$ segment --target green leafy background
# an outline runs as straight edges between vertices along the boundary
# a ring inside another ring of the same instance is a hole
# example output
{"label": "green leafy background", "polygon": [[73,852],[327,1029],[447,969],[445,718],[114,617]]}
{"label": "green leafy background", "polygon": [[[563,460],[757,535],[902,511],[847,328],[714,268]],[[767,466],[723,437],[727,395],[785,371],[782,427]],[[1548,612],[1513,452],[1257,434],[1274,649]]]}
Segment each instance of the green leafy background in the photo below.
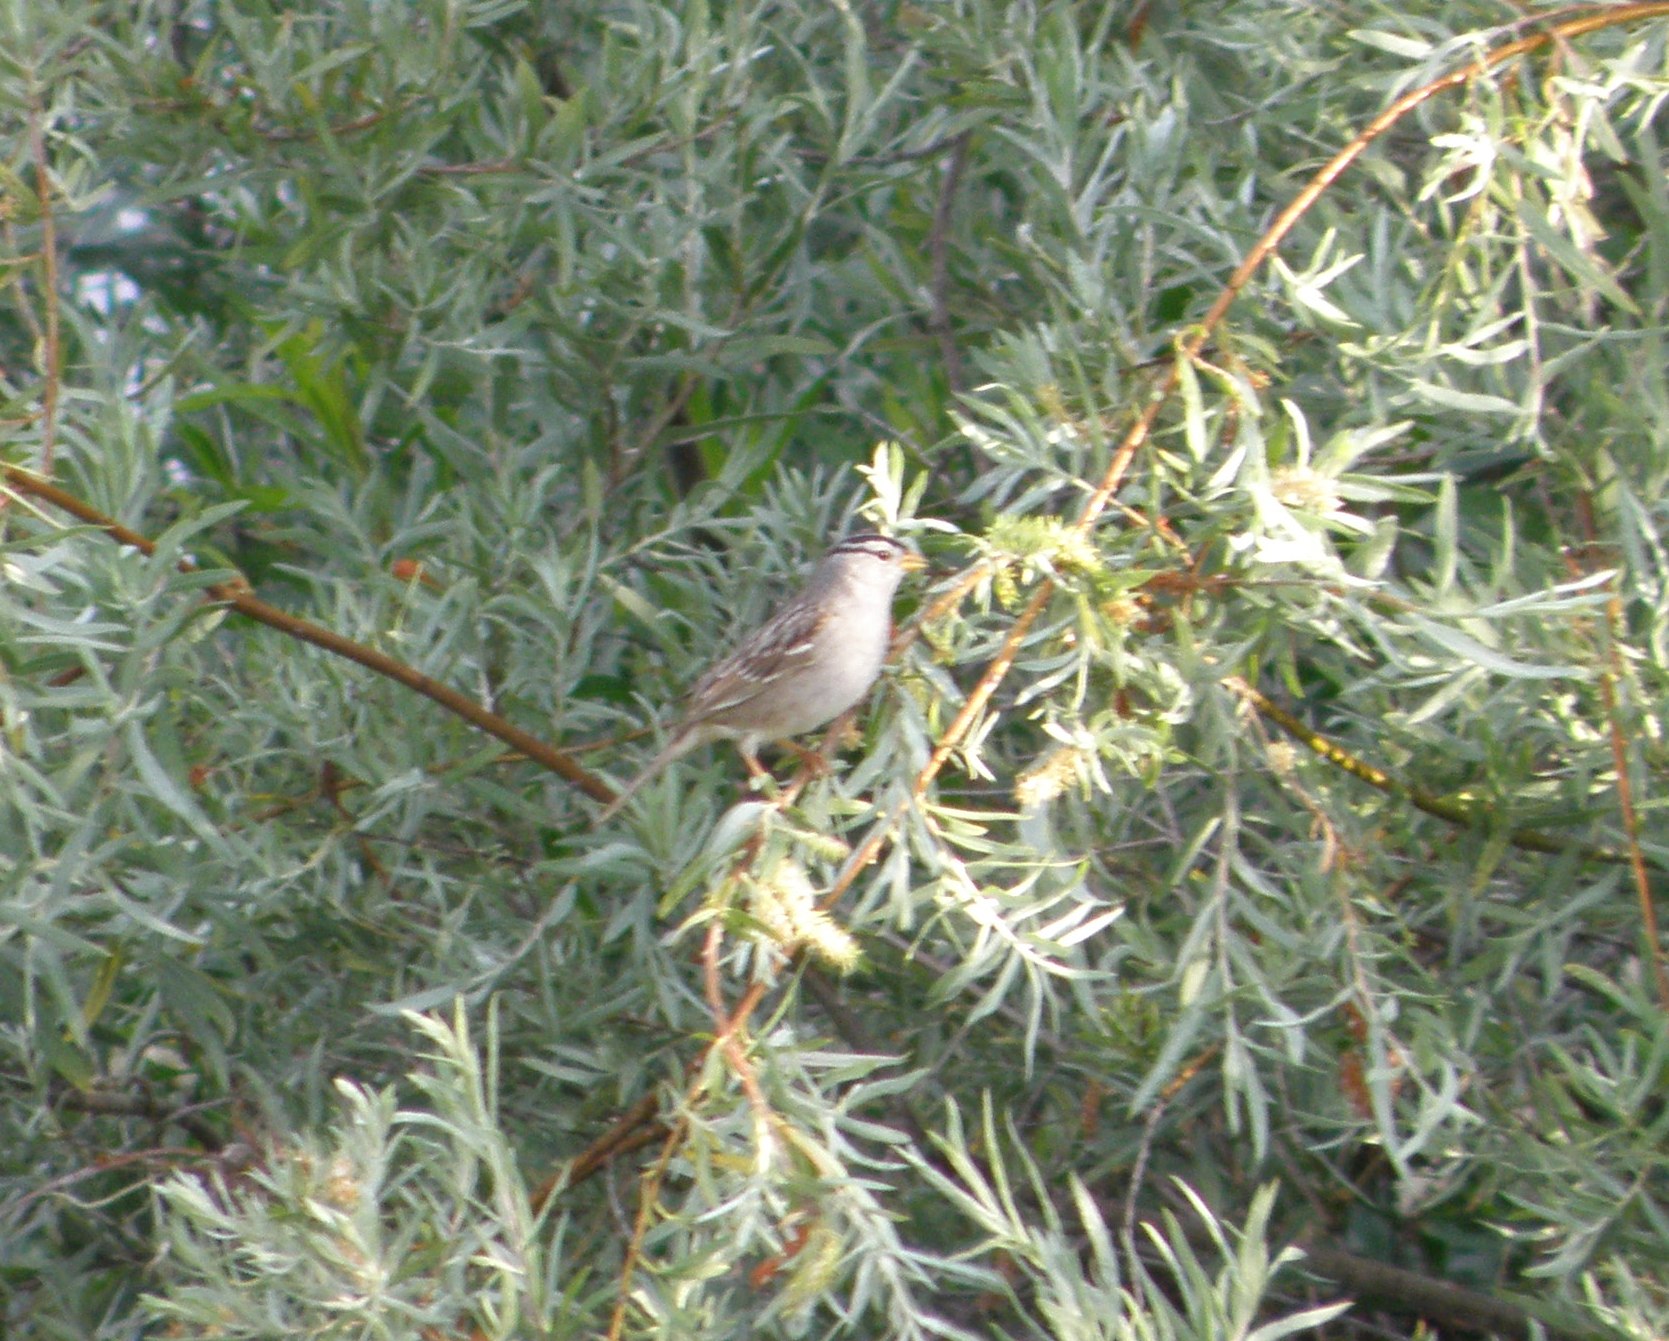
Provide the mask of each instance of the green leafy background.
{"label": "green leafy background", "polygon": [[[1067,1338],[1519,1334],[1657,1337],[1669,1333],[1665,998],[1641,896],[1664,879],[1668,202],[1661,143],[1667,25],[1643,5],[1446,89],[1395,123],[1304,215],[1193,357],[1178,352],[1278,211],[1392,100],[1535,30],[1492,5],[788,0],[593,4],[12,0],[0,6],[0,412],[6,456],[157,543],[147,556],[10,483],[0,540],[0,1328],[25,1337],[1033,1336]],[[844,529],[875,525],[911,538],[936,565],[897,611],[917,632],[834,764],[778,816],[749,805],[730,751],[691,754],[603,829],[593,801],[402,686],[227,609],[207,588],[241,574],[261,597],[457,689],[620,781],[653,745],[635,736]],[[1176,381],[1098,523],[1076,525],[1139,413]],[[544,1184],[634,1110],[645,1141],[549,1192]],[[1014,661],[923,790],[911,782],[1006,656]],[[888,837],[824,914],[810,908],[877,824]],[[758,994],[732,1049],[715,1045],[714,983],[726,1008]]]}

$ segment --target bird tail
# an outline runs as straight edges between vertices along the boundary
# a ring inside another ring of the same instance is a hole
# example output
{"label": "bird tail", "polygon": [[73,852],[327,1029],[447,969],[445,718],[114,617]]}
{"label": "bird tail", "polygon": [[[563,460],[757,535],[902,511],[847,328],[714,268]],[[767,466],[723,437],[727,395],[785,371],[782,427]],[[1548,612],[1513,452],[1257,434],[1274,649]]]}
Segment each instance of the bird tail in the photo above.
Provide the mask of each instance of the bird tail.
{"label": "bird tail", "polygon": [[599,814],[594,822],[594,827],[599,827],[611,820],[641,788],[654,778],[668,763],[688,752],[695,742],[686,735],[676,735],[649,762],[637,775],[633,777]]}

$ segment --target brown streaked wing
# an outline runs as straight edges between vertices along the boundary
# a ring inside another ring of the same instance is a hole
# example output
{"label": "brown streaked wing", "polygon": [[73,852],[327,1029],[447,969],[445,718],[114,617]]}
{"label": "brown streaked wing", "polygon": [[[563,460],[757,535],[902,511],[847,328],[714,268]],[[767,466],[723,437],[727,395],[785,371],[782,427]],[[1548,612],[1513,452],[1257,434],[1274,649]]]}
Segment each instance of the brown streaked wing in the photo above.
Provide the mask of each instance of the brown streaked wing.
{"label": "brown streaked wing", "polygon": [[687,719],[693,722],[715,718],[753,700],[767,685],[797,671],[810,658],[819,614],[812,606],[797,601],[779,612],[731,655],[711,668],[693,687],[688,698]]}

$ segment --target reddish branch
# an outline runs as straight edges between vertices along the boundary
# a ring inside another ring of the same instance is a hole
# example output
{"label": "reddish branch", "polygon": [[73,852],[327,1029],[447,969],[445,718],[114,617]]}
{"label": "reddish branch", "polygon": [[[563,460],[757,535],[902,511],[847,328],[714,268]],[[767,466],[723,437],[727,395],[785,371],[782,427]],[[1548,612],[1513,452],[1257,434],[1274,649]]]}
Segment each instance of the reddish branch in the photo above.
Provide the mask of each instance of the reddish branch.
{"label": "reddish branch", "polygon": [[[271,605],[254,596],[246,582],[239,578],[209,585],[206,589],[211,597],[272,628],[364,666],[423,695],[569,781],[596,800],[607,802],[614,798],[614,789],[566,755],[452,688],[379,651]],[[8,463],[0,463],[0,477],[17,492],[36,497],[106,532],[112,538],[149,556],[155,552],[155,543],[32,472]],[[179,561],[181,571],[199,571],[189,559]]]}

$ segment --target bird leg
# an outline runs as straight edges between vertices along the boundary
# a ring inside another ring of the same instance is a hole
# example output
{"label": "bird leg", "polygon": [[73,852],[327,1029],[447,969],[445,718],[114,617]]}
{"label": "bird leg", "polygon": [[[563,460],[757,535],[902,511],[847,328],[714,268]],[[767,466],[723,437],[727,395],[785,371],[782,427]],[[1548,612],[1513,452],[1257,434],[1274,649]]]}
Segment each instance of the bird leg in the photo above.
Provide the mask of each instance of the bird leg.
{"label": "bird leg", "polygon": [[750,743],[738,740],[735,745],[749,774],[749,791],[763,792],[767,799],[774,799],[780,793],[774,775],[761,764],[757,756],[756,748]]}
{"label": "bird leg", "polygon": [[820,749],[810,748],[793,741],[786,740],[781,743],[796,756],[802,768],[806,770],[811,777],[818,777],[828,773],[831,768],[830,762]]}
{"label": "bird leg", "polygon": [[758,758],[756,748],[751,742],[737,741],[736,746],[737,750],[743,761],[750,778],[755,780],[770,776],[769,772],[763,767]]}

